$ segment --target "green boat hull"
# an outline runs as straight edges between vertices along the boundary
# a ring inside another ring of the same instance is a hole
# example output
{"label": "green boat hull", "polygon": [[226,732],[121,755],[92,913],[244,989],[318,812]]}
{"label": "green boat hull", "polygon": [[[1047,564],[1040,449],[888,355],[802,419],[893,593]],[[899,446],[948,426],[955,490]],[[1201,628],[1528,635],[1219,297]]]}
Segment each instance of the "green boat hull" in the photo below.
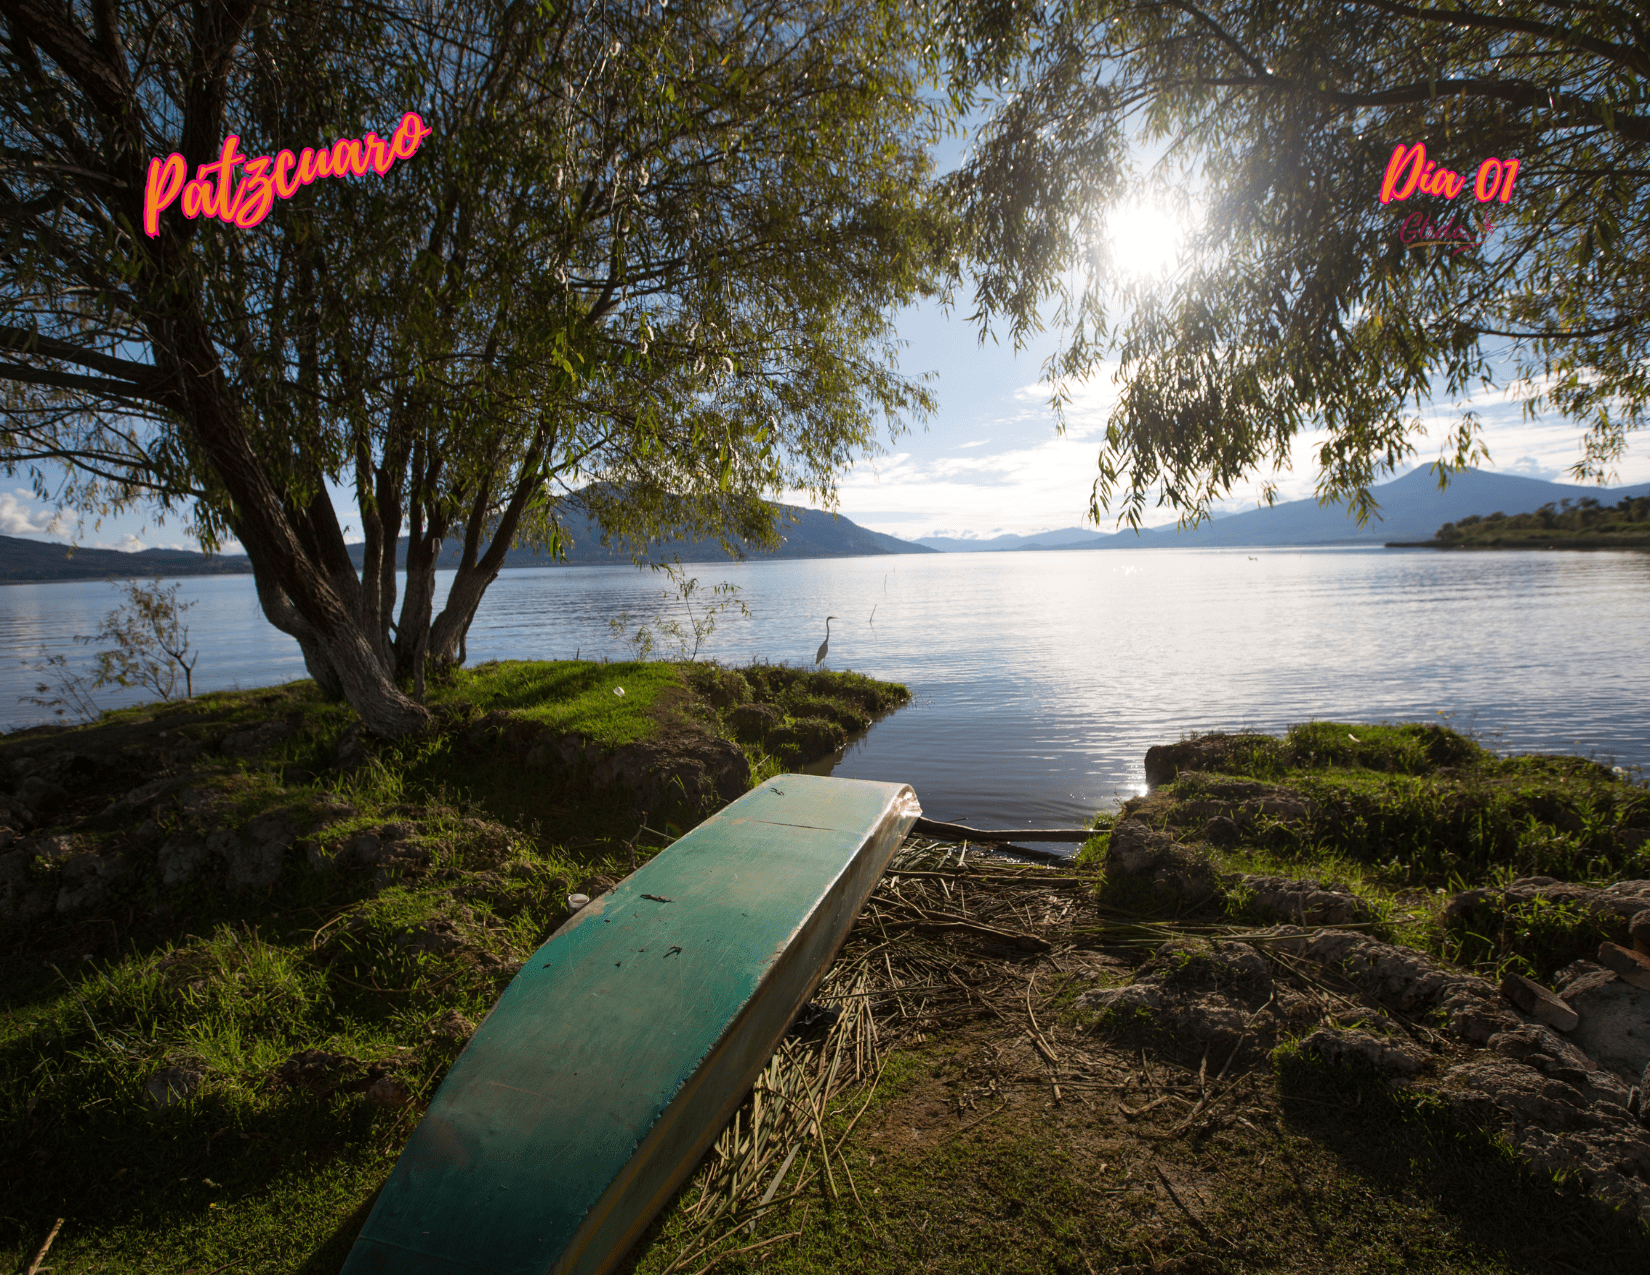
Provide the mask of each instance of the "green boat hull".
{"label": "green boat hull", "polygon": [[346,1275],[594,1275],[614,1266],[686,1178],[738,1106],[835,954],[892,854],[920,813],[913,791],[904,785],[783,774],[705,821],[566,924],[523,967],[452,1067],[389,1177],[344,1268]]}

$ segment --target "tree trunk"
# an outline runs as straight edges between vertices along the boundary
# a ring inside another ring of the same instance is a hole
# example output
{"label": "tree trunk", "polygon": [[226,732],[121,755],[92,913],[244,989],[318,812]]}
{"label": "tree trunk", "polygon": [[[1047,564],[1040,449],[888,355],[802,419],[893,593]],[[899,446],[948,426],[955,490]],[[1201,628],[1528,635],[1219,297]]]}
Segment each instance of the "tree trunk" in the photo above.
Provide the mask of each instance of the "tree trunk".
{"label": "tree trunk", "polygon": [[460,663],[460,651],[486,588],[497,578],[497,571],[461,565],[456,574],[443,610],[430,627],[429,655],[439,668]]}
{"label": "tree trunk", "polygon": [[430,627],[429,656],[441,668],[462,662],[467,634],[486,589],[496,579],[522,517],[542,479],[539,467],[555,435],[547,420],[539,422],[506,505],[500,513],[486,554],[479,554],[479,541],[491,498],[491,478],[484,479],[475,496],[466,525],[462,555],[444,609]]}

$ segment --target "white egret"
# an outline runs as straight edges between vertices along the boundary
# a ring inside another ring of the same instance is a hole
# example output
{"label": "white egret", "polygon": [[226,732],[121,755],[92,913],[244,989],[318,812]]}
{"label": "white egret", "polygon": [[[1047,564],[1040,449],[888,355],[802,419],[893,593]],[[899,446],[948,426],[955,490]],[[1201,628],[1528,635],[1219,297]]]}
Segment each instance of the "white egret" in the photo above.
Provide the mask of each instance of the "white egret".
{"label": "white egret", "polygon": [[816,666],[820,664],[825,659],[828,650],[829,634],[829,625],[831,621],[839,617],[832,616],[828,616],[826,622],[827,628],[826,637],[818,649],[815,659]]}

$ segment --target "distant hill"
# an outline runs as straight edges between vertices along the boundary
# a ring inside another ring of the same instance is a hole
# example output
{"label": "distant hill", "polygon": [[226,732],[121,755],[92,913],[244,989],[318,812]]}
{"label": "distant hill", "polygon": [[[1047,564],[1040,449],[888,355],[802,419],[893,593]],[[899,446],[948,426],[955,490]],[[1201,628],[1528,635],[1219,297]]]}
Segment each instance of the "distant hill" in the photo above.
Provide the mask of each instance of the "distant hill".
{"label": "distant hill", "polygon": [[251,572],[245,555],[209,557],[197,551],[153,549],[131,552],[92,548],[74,548],[59,542],[45,542],[0,535],[0,582],[58,581],[134,577],[235,574]]}
{"label": "distant hill", "polygon": [[1018,548],[1093,549],[1153,547],[1231,547],[1383,544],[1392,541],[1429,541],[1442,525],[1474,515],[1531,513],[1547,503],[1591,497],[1607,505],[1622,498],[1650,493],[1650,483],[1617,488],[1561,484],[1477,470],[1462,471],[1442,492],[1429,468],[1423,466],[1400,478],[1371,489],[1382,508],[1361,529],[1342,505],[1321,506],[1314,500],[1301,500],[1224,516],[1192,530],[1179,531],[1172,525],[1152,530],[1101,535],[1086,543]]}
{"label": "distant hill", "polygon": [[1108,539],[1107,534],[1088,529],[1074,527],[1028,536],[1007,534],[985,539],[972,539],[945,537],[922,537],[908,543],[919,545],[941,552],[987,552],[1037,548],[1098,547],[1091,542]]}
{"label": "distant hill", "polygon": [[[64,544],[0,536],[0,583],[164,576],[247,574],[252,570],[246,555],[207,556],[195,551],[152,549],[131,553],[107,549],[71,548]],[[933,553],[931,548],[865,529],[845,518],[813,510],[800,510],[800,521],[782,529],[784,544],[772,555],[752,552],[750,556],[791,559]],[[593,525],[581,517],[568,519],[564,527],[573,542],[567,553],[566,565],[612,564],[630,560],[627,552],[604,548]],[[683,540],[655,546],[648,553],[651,560],[718,561],[727,558],[716,540]],[[561,566],[542,553],[517,548],[506,555],[505,569]],[[461,555],[461,544],[450,540],[443,547],[440,566],[454,566]],[[361,544],[350,546],[351,557],[359,569],[363,553]],[[405,537],[398,544],[398,564],[405,564]]]}

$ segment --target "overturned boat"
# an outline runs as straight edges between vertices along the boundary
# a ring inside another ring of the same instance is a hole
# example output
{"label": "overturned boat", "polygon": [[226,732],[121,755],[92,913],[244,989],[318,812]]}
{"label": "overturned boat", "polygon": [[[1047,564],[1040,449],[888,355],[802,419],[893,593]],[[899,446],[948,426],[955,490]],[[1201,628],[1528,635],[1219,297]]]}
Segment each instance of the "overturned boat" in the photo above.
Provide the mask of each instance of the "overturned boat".
{"label": "overturned boat", "polygon": [[735,1111],[829,965],[889,860],[921,813],[914,792],[904,785],[786,774],[767,782],[705,821],[566,923],[523,967],[448,1073],[396,1165],[344,1266],[345,1275],[597,1275],[616,1264],[694,1168]]}

